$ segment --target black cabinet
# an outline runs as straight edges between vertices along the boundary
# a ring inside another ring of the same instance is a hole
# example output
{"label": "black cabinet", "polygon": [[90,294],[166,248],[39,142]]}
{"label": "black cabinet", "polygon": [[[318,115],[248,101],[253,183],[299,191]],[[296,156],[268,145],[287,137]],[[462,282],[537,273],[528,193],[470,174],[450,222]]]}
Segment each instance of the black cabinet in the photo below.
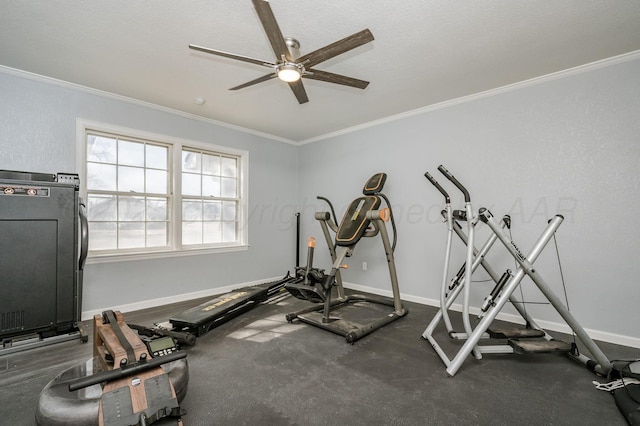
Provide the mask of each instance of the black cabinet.
{"label": "black cabinet", "polygon": [[0,338],[9,338],[20,335],[37,333],[43,338],[75,331],[81,316],[82,286],[82,272],[87,251],[88,235],[86,219],[79,195],[79,178],[73,174],[52,174],[0,171]]}

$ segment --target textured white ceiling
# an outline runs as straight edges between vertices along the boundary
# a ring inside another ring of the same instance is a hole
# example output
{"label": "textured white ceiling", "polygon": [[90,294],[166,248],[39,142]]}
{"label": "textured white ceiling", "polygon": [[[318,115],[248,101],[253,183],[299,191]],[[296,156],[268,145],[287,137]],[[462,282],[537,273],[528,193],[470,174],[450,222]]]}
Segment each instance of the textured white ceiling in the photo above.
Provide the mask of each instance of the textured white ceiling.
{"label": "textured white ceiling", "polygon": [[[171,0],[113,0],[107,1],[61,0],[34,1],[2,0],[0,8],[0,65],[93,88],[221,121],[295,142],[299,142],[416,109],[634,51],[640,50],[640,1],[612,0],[376,0],[272,0],[270,4],[284,36],[298,38],[302,55],[369,27],[376,40],[321,64],[316,68],[372,82],[362,90],[307,79],[303,80],[310,102],[300,105],[286,84],[275,79],[234,92],[227,89],[266,74],[266,68],[187,49],[190,43],[273,62],[274,55],[250,0],[179,1]],[[193,102],[197,96],[207,100],[201,107]]]}

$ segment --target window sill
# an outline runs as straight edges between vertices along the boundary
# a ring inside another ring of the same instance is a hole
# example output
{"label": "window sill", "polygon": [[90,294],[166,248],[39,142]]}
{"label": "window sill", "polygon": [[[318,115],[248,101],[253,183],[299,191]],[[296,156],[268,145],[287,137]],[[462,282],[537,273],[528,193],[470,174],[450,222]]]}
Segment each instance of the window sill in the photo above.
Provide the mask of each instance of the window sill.
{"label": "window sill", "polygon": [[96,264],[118,262],[171,258],[175,257],[192,256],[231,252],[244,251],[248,250],[249,246],[240,244],[232,246],[199,248],[178,250],[169,250],[152,252],[148,252],[108,254],[95,254],[89,253],[86,264]]}

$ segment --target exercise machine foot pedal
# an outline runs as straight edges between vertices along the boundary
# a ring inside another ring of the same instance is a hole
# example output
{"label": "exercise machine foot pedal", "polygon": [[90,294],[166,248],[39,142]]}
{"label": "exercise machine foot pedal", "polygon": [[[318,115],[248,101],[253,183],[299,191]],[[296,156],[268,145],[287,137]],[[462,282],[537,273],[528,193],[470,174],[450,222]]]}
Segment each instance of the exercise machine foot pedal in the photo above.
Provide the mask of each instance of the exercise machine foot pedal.
{"label": "exercise machine foot pedal", "polygon": [[521,328],[514,327],[510,328],[491,328],[487,329],[487,333],[489,334],[490,338],[499,339],[522,338],[536,338],[545,336],[545,332],[542,330],[530,328]]}
{"label": "exercise machine foot pedal", "polygon": [[325,295],[314,286],[303,284],[290,283],[285,286],[286,290],[292,295],[297,298],[302,300],[306,300],[315,303],[322,303],[325,299]]}
{"label": "exercise machine foot pedal", "polygon": [[508,344],[514,349],[514,353],[518,354],[533,353],[543,353],[556,352],[567,353],[571,352],[572,348],[571,344],[569,343],[558,340],[525,340],[509,339]]}

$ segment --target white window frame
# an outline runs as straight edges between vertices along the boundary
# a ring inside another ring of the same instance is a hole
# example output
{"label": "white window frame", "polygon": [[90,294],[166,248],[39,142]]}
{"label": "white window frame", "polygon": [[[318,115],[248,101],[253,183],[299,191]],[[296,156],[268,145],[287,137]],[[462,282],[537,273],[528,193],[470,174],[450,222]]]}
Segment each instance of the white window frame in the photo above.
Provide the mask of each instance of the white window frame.
{"label": "white window frame", "polygon": [[[247,250],[248,246],[248,167],[249,155],[248,151],[195,141],[172,137],[124,127],[81,119],[77,119],[76,128],[76,164],[80,180],[80,195],[85,201],[87,197],[86,176],[87,164],[87,132],[98,132],[154,142],[169,146],[169,155],[171,163],[169,167],[169,194],[171,206],[169,225],[170,243],[169,247],[112,250],[103,252],[99,251],[89,251],[87,264],[131,260],[139,260]],[[181,245],[182,215],[182,148],[209,151],[238,158],[239,199],[238,212],[238,238],[236,242],[205,245]]]}

